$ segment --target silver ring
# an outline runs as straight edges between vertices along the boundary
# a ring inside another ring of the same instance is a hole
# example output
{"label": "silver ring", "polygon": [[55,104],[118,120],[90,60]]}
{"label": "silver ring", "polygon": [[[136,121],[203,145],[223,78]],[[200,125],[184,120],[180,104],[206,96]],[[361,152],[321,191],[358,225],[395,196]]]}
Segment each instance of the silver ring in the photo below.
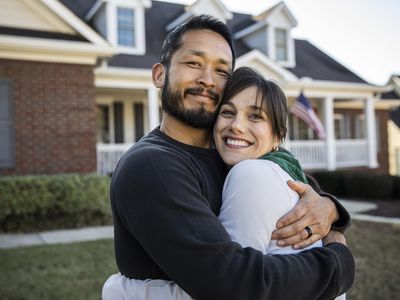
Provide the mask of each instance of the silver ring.
{"label": "silver ring", "polygon": [[307,230],[308,235],[307,239],[311,237],[313,233],[312,232],[311,228],[308,226],[306,227],[305,228],[306,232]]}

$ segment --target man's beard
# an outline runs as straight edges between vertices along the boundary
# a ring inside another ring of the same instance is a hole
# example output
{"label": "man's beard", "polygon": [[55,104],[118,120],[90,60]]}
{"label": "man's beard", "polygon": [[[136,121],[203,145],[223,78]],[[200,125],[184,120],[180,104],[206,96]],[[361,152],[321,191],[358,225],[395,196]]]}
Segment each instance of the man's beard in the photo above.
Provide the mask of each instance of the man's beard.
{"label": "man's beard", "polygon": [[211,98],[215,100],[216,106],[219,102],[220,96],[215,92],[211,90],[207,90],[203,88],[198,87],[194,88],[189,88],[184,91],[183,95],[178,91],[172,91],[169,85],[169,79],[167,74],[165,79],[165,83],[162,91],[161,98],[163,110],[167,113],[186,124],[192,127],[200,129],[211,129],[214,125],[216,114],[215,110],[213,111],[209,111],[205,108],[205,104],[201,102],[201,106],[197,108],[184,108],[183,101],[182,97],[188,93],[191,94],[196,94],[207,93]]}

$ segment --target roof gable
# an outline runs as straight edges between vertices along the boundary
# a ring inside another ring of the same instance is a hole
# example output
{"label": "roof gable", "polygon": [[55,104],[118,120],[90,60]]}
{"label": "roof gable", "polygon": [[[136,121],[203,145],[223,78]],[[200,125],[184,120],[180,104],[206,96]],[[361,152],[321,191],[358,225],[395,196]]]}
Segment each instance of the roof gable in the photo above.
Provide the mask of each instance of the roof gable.
{"label": "roof gable", "polygon": [[294,74],[282,67],[280,65],[269,58],[260,51],[258,50],[253,50],[237,58],[237,67],[244,66],[248,66],[256,68],[261,74],[267,78],[271,78],[278,81],[284,81],[289,82],[296,81],[297,77]]}
{"label": "roof gable", "polygon": [[292,28],[296,26],[297,26],[297,21],[293,15],[284,2],[279,2],[279,3],[268,9],[254,18],[257,21],[264,21],[268,24],[273,24],[276,26],[281,26],[285,28]]}
{"label": "roof gable", "polygon": [[0,26],[12,28],[17,28],[21,29],[51,32],[56,32],[66,34],[76,34],[76,31],[45,4],[39,1],[15,0],[2,0],[0,15]]}

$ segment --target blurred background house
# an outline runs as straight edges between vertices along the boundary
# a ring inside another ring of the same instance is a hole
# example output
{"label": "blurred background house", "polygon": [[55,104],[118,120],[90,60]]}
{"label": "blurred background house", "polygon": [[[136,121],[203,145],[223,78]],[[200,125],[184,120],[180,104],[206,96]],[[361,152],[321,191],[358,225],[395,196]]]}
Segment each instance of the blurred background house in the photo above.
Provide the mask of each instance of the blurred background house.
{"label": "blurred background house", "polygon": [[237,52],[237,66],[251,66],[267,77],[280,83],[288,95],[291,108],[302,91],[325,129],[325,136],[322,140],[302,119],[292,114],[289,118],[289,133],[285,146],[291,150],[308,170],[354,168],[386,173],[400,174],[400,111],[400,77],[394,74],[385,86],[372,85],[326,54],[310,41],[294,39],[290,33],[298,22],[283,1],[256,16],[231,12],[218,0],[199,0],[189,5],[143,0],[1,0],[0,20],[0,175],[74,173],[111,173],[122,153],[161,122],[160,93],[153,85],[151,79],[151,66],[158,61],[162,43],[168,32],[177,25],[195,15],[206,13],[217,17],[228,24],[233,33]]}

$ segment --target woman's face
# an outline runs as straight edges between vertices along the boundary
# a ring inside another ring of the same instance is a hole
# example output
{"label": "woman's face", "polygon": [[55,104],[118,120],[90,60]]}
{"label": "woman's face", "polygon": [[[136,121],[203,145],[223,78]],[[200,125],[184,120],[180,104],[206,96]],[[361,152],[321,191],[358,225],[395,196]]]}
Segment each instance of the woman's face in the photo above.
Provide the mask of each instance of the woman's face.
{"label": "woman's face", "polygon": [[245,159],[255,159],[269,152],[279,144],[278,139],[273,133],[270,119],[267,115],[265,107],[259,107],[257,103],[257,88],[253,86],[245,89],[234,96],[222,105],[216,122],[214,128],[214,138],[217,150],[226,164],[232,166]]}

